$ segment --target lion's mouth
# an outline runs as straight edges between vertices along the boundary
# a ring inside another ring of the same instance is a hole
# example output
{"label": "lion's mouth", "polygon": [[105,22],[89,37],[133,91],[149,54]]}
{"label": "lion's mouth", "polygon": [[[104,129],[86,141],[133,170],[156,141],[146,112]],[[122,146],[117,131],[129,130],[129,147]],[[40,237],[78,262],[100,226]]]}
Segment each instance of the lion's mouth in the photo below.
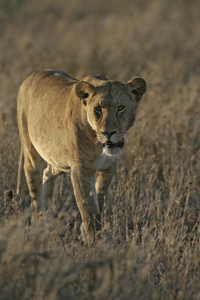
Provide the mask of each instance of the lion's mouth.
{"label": "lion's mouth", "polygon": [[123,148],[124,144],[124,140],[121,141],[117,143],[114,143],[110,141],[108,141],[104,143],[102,143],[102,147],[105,148]]}

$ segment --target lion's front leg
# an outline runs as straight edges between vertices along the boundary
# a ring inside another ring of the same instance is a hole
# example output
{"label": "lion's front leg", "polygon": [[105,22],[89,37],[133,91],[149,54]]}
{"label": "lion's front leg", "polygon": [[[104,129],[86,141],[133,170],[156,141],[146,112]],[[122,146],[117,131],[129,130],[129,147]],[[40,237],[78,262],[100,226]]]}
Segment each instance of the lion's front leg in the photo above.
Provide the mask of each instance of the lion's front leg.
{"label": "lion's front leg", "polygon": [[100,213],[101,213],[106,195],[114,173],[116,168],[116,163],[113,163],[109,168],[105,170],[101,170],[97,172],[96,179],[95,187],[96,189],[98,200]]}
{"label": "lion's front leg", "polygon": [[90,242],[94,236],[94,232],[101,229],[101,220],[98,202],[97,195],[95,189],[95,172],[84,168],[72,168],[71,173],[71,177],[74,190],[76,200],[82,219],[81,231],[84,241]]}

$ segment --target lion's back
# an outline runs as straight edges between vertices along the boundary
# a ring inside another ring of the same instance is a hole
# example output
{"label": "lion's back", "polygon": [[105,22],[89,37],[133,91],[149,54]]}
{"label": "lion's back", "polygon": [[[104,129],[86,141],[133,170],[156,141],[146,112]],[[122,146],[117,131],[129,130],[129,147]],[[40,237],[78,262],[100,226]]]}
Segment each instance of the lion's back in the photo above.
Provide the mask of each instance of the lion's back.
{"label": "lion's back", "polygon": [[66,95],[70,93],[72,88],[78,81],[66,73],[62,71],[58,70],[46,70],[42,71],[38,71],[31,74],[25,79],[21,86],[19,90],[18,97],[18,111],[22,106],[25,107],[31,101],[40,101],[37,99],[48,99],[53,101],[54,98],[61,99]]}

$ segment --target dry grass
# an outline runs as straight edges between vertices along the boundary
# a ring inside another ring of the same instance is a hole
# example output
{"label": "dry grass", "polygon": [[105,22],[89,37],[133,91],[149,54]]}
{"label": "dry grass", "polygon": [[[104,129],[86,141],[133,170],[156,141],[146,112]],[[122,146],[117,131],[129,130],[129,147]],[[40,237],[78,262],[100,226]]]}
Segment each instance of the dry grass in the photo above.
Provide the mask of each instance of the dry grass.
{"label": "dry grass", "polygon": [[[113,0],[105,2],[98,0],[73,1],[59,0],[31,1],[19,0],[0,0],[1,41],[0,46],[0,203],[0,299],[139,299],[200,299],[200,217],[200,54],[199,15],[200,1],[172,0],[135,1],[127,0],[123,1]],[[117,171],[111,186],[103,214],[103,230],[100,238],[91,247],[83,246],[79,239],[80,216],[76,207],[69,175],[64,177],[60,198],[39,221],[29,226],[30,213],[29,209],[30,201],[26,187],[22,199],[18,202],[12,193],[3,193],[8,190],[15,191],[20,143],[18,135],[16,117],[16,99],[19,86],[26,76],[33,71],[45,68],[55,68],[64,70],[73,76],[79,78],[84,75],[102,73],[110,78],[125,81],[136,75],[142,76],[148,81],[148,92],[142,101],[138,110],[137,120],[127,139],[126,147],[119,161]]]}

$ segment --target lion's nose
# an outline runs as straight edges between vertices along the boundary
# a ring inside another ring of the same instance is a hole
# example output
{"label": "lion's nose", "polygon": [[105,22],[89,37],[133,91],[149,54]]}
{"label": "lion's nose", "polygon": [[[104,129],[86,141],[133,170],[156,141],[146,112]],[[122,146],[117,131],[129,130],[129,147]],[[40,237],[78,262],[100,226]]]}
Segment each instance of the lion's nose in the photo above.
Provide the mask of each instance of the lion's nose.
{"label": "lion's nose", "polygon": [[107,137],[109,139],[111,139],[109,138],[117,132],[117,130],[111,132],[105,131],[101,131],[101,133]]}

